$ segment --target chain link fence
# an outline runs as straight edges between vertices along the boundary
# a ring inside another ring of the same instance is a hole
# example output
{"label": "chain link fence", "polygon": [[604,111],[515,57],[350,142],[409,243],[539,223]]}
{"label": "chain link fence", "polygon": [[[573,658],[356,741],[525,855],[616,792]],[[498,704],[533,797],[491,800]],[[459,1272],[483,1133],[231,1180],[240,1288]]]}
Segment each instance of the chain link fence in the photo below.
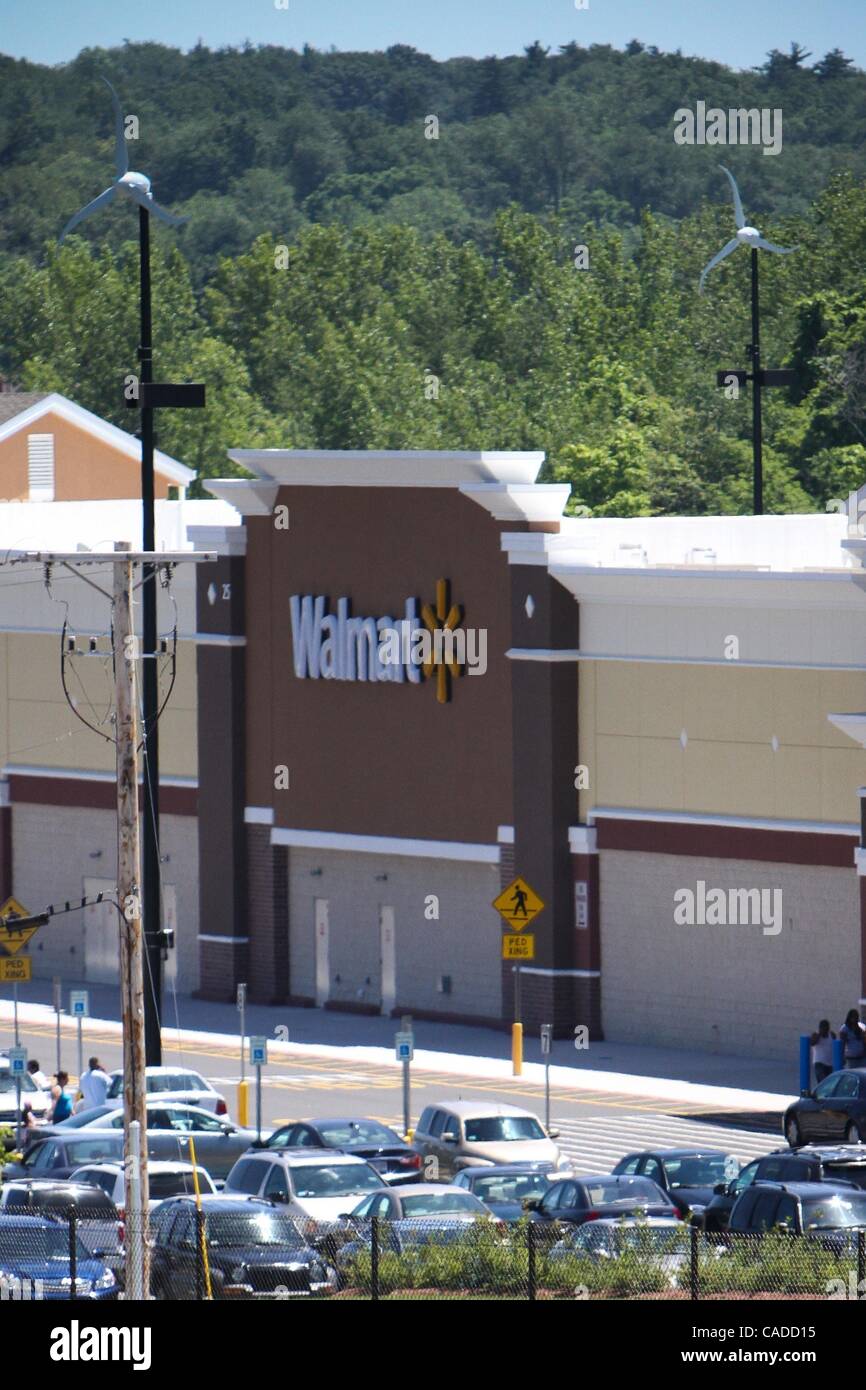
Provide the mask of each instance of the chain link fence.
{"label": "chain link fence", "polygon": [[761,1298],[866,1299],[866,1231],[819,1231],[803,1237],[776,1230],[760,1235],[707,1235],[697,1225],[597,1221],[579,1227],[524,1219],[511,1225],[494,1220],[423,1219],[348,1221],[326,1224],[296,1219],[279,1207],[204,1211],[186,1200],[153,1211],[147,1219],[106,1220],[105,1206],[4,1207],[0,1216],[0,1301],[116,1299],[139,1297],[143,1274],[153,1297],[169,1300],[334,1298],[340,1300],[431,1299],[489,1300],[756,1299]]}

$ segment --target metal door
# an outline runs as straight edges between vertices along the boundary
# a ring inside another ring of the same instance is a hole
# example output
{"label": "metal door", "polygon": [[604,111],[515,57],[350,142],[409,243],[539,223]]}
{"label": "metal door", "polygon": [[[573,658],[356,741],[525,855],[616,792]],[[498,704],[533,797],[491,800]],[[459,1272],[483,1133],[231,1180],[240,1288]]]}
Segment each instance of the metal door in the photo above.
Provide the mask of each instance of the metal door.
{"label": "metal door", "polygon": [[328,900],[316,898],[315,903],[315,951],[316,973],[316,1006],[321,1007],[328,1001],[330,990],[329,955],[329,905]]}

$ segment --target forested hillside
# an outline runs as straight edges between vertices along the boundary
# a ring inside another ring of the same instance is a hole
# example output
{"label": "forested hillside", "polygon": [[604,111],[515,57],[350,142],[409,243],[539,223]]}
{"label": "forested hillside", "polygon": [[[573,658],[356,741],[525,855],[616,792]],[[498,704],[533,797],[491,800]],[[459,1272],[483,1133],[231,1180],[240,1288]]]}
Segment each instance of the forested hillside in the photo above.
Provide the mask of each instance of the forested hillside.
{"label": "forested hillside", "polygon": [[[59,251],[55,239],[69,215],[109,184],[113,174],[112,106],[97,74],[107,74],[141,124],[131,163],[151,175],[158,201],[191,218],[184,228],[154,230],[157,376],[208,382],[209,410],[167,414],[160,421],[160,446],[206,474],[224,474],[230,446],[545,448],[549,476],[572,481],[575,501],[603,514],[748,510],[750,493],[749,405],[715,389],[716,367],[747,365],[749,256],[738,250],[697,293],[700,269],[733,233],[733,211],[720,160],[735,169],[749,217],[771,240],[800,248],[792,257],[762,256],[764,362],[798,369],[795,390],[766,393],[767,506],[773,511],[818,507],[866,479],[866,78],[840,54],[773,53],[760,71],[746,73],[633,45],[625,52],[571,45],[556,55],[532,45],[522,57],[437,62],[404,47],[383,54],[297,53],[277,48],[181,53],[152,44],[85,53],[58,70],[0,58],[0,375],[28,389],[56,388],[125,427],[121,379],[135,369],[137,256],[134,211],[123,203],[91,220]],[[674,112],[702,101],[717,107],[769,107],[783,111],[783,152],[675,144]]]}

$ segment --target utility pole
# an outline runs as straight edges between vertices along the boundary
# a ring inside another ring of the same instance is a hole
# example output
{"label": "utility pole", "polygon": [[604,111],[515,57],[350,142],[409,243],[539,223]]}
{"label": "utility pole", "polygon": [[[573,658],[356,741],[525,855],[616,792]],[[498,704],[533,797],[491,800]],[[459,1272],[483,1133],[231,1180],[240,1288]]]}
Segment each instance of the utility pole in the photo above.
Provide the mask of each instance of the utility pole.
{"label": "utility pole", "polygon": [[[148,1195],[142,923],[141,919],[139,810],[138,797],[138,735],[136,672],[137,643],[132,618],[133,564],[129,558],[114,564],[113,608],[115,688],[118,852],[117,887],[120,910],[120,972],[123,1039],[124,1119],[125,1169],[131,1197],[138,1206],[138,1211],[127,1210],[126,1245],[126,1288],[129,1298],[141,1299],[149,1297],[149,1248],[147,1240]],[[115,551],[130,551],[128,543],[116,543]]]}

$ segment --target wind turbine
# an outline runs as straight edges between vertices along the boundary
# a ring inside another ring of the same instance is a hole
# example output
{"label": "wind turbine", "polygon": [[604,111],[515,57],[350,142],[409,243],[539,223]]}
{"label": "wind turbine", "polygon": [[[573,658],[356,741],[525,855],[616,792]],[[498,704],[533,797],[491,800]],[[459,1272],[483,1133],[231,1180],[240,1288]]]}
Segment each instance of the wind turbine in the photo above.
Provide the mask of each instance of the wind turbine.
{"label": "wind turbine", "polygon": [[188,217],[172,215],[152,198],[151,181],[145,174],[130,170],[127,143],[120,104],[115,90],[108,80],[100,77],[111,93],[115,116],[115,159],[117,174],[115,180],[108,188],[70,218],[59,237],[60,244],[72,229],[92,214],[113,202],[119,193],[123,193],[148,212],[152,212],[168,224],[175,226],[187,221]]}
{"label": "wind turbine", "polygon": [[735,178],[725,166],[720,165],[730,182],[733,194],[736,234],[707,264],[700,275],[699,292],[703,292],[705,280],[710,271],[742,245],[751,249],[751,315],[752,341],[747,350],[751,360],[751,372],[738,369],[717,372],[717,385],[727,386],[734,377],[739,384],[752,383],[753,421],[753,507],[756,515],[763,513],[762,430],[762,387],[790,385],[794,378],[794,372],[786,369],[767,371],[760,367],[759,294],[759,248],[780,255],[791,254],[797,247],[787,248],[776,245],[763,237],[757,228],[746,224],[741,198]]}
{"label": "wind turbine", "polygon": [[[140,172],[130,171],[123,119],[117,94],[108,80],[101,78],[111,93],[115,116],[115,160],[117,173],[112,185],[69,219],[60,236],[61,243],[70,231],[93,213],[112,203],[122,193],[139,205],[140,290],[140,329],[138,385],[134,398],[125,397],[125,404],[140,411],[142,518],[142,546],[145,551],[155,552],[154,407],[182,407],[205,406],[204,385],[160,383],[153,382],[152,318],[150,260],[150,214],[173,226],[188,220],[170,213],[152,199],[150,178]],[[159,782],[158,723],[159,713],[157,615],[157,570],[152,564],[144,564],[142,580],[142,736],[143,764],[142,869],[144,946],[149,987],[144,991],[145,1059],[148,1066],[162,1063],[161,1040],[162,961],[171,935],[161,929],[161,863],[159,843]]]}

